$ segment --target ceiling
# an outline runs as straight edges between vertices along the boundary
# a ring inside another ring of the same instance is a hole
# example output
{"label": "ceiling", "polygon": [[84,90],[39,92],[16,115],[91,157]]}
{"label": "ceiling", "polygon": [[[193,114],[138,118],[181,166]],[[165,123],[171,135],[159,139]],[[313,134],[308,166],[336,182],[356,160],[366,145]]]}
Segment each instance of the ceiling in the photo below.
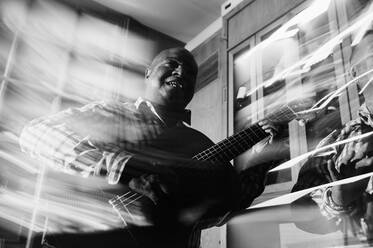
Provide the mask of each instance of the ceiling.
{"label": "ceiling", "polygon": [[220,7],[226,0],[92,0],[105,6],[113,9],[126,15],[130,16],[145,25],[168,35],[186,43],[191,40],[220,16]]}

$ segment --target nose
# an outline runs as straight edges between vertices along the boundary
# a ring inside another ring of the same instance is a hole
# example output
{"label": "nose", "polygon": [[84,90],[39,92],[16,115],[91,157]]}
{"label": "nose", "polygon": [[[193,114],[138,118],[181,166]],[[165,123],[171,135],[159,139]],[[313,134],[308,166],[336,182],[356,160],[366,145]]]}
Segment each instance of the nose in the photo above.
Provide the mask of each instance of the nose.
{"label": "nose", "polygon": [[183,72],[183,69],[182,65],[179,65],[173,70],[172,75],[175,75],[182,76]]}

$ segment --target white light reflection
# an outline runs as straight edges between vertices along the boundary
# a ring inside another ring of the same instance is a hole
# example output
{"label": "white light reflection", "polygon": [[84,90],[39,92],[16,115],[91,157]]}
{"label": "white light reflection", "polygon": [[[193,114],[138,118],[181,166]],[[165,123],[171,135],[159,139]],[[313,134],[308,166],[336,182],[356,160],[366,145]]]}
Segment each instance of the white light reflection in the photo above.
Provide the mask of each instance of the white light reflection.
{"label": "white light reflection", "polygon": [[317,189],[345,184],[351,183],[373,176],[373,172],[369,172],[361,175],[355,176],[325,184],[324,184],[303,190],[298,191],[280,196],[261,203],[249,207],[249,209],[260,208],[274,206],[289,204],[303,196]]}
{"label": "white light reflection", "polygon": [[294,166],[301,161],[310,157],[322,151],[325,151],[335,147],[336,146],[348,143],[356,140],[363,139],[372,135],[373,131],[369,132],[361,135],[352,137],[344,140],[339,141],[329,145],[324,146],[303,154],[294,158],[275,167],[274,169],[270,170],[270,172],[275,171],[283,170]]}
{"label": "white light reflection", "polygon": [[291,37],[297,33],[299,29],[295,29],[287,30],[293,26],[301,24],[308,22],[322,14],[329,8],[330,0],[317,0],[312,3],[312,5],[295,16],[290,20],[273,33],[270,37],[260,43],[251,49],[246,53],[239,58],[241,60],[246,60],[257,52],[259,52],[274,42],[282,39]]}
{"label": "white light reflection", "polygon": [[373,80],[373,77],[371,77],[368,81],[362,88],[359,92],[359,94],[362,94],[367,88]]}
{"label": "white light reflection", "polygon": [[[351,44],[351,46],[355,46],[358,45],[364,36],[367,30],[371,27],[372,23],[372,19],[371,21],[368,21],[364,24],[358,29],[356,34]],[[372,13],[373,11],[373,4],[371,4],[367,11],[369,14],[369,12]]]}
{"label": "white light reflection", "polygon": [[25,162],[11,154],[3,151],[0,151],[0,158],[2,158],[10,162],[28,172],[32,174],[37,174],[39,171],[31,165]]}
{"label": "white light reflection", "polygon": [[32,84],[43,82],[48,89],[59,96],[83,103],[87,101],[92,101],[105,99],[110,100],[114,98],[127,99],[134,99],[141,93],[143,81],[143,71],[158,47],[153,41],[137,33],[130,31],[126,25],[121,26],[84,14],[80,16],[74,10],[57,3],[46,1],[38,1],[33,8],[28,8],[24,2],[18,1],[2,3],[2,13],[1,17],[7,28],[16,33],[22,41],[22,58],[17,63],[17,74]]}
{"label": "white light reflection", "polygon": [[[100,180],[92,180],[87,184],[80,182],[80,186],[60,178],[52,181],[49,179],[43,183],[43,189],[40,198],[37,202],[34,195],[29,193],[3,188],[0,193],[0,216],[5,219],[14,223],[22,225],[35,231],[43,229],[45,218],[48,218],[48,232],[89,232],[123,227],[123,223],[113,210],[106,197],[112,197],[112,194],[106,193],[105,197],[101,196],[102,193],[92,193],[80,191],[79,188],[85,187],[89,188],[91,184],[97,183],[101,185],[104,183]],[[37,214],[32,218],[33,209],[37,209]],[[30,181],[29,184],[34,183]]]}
{"label": "white light reflection", "polygon": [[[304,114],[308,114],[308,113],[321,111],[323,109],[335,98],[339,96],[342,92],[352,84],[356,82],[360,79],[373,72],[373,69],[371,69],[367,71],[356,77],[348,82],[344,85],[333,92],[331,92],[326,96],[316,103],[312,108],[302,111],[296,112],[301,115]],[[365,85],[366,86],[367,86],[369,82]]]}
{"label": "white light reflection", "polygon": [[[299,73],[304,73],[310,70],[311,66],[312,66],[327,58],[332,53],[336,46],[340,44],[343,40],[358,30],[360,36],[364,34],[368,27],[367,23],[371,24],[373,17],[373,11],[365,11],[362,15],[358,17],[356,21],[344,30],[311,53],[281,71],[279,71],[269,79],[258,85],[245,94],[249,96],[253,94],[262,87],[269,87],[274,83],[285,78],[290,75],[296,75],[295,71]],[[286,23],[268,38],[251,49],[246,53],[239,57],[238,62],[245,59],[245,60],[259,52],[280,39],[292,37],[286,33],[292,31],[291,35],[298,33],[293,30],[288,31],[287,29],[295,25],[299,25],[312,20],[326,11],[331,1],[316,1],[312,6],[303,11]],[[356,44],[361,40],[357,36],[354,40]],[[369,10],[373,8],[371,3]]]}

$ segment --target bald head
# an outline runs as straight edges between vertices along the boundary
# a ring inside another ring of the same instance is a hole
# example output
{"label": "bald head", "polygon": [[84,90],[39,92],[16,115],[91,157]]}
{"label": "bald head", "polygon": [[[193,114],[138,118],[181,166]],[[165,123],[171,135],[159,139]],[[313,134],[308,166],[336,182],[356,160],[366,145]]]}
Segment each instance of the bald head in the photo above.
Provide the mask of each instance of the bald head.
{"label": "bald head", "polygon": [[198,71],[198,67],[193,55],[186,49],[182,47],[175,47],[177,48],[172,48],[161,51],[153,60],[149,67],[149,70],[153,68],[158,64],[165,58],[176,58],[180,60],[184,60],[182,61],[189,64],[192,68],[194,73],[197,75]]}

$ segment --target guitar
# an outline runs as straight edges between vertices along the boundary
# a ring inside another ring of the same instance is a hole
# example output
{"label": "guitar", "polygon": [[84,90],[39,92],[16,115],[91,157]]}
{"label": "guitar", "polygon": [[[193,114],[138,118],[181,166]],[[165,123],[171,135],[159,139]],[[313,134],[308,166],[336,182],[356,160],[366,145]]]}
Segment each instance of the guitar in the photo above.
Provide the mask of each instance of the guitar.
{"label": "guitar", "polygon": [[[204,161],[220,161],[218,162],[226,161],[230,161],[250,148],[263,139],[270,135],[262,129],[258,123],[256,123],[227,138],[212,146],[196,154],[192,158],[193,160]],[[126,192],[117,195],[108,201],[109,202],[120,218],[123,221],[124,225],[131,224],[142,226],[152,225],[154,223],[147,218],[147,214],[144,211],[143,207],[149,205],[145,202],[150,200],[145,196],[127,189]],[[275,113],[269,115],[265,118],[273,122],[280,123],[287,122],[294,119],[308,119],[308,116],[300,116],[294,109],[299,108],[299,104],[291,109],[288,105],[283,107]]]}

